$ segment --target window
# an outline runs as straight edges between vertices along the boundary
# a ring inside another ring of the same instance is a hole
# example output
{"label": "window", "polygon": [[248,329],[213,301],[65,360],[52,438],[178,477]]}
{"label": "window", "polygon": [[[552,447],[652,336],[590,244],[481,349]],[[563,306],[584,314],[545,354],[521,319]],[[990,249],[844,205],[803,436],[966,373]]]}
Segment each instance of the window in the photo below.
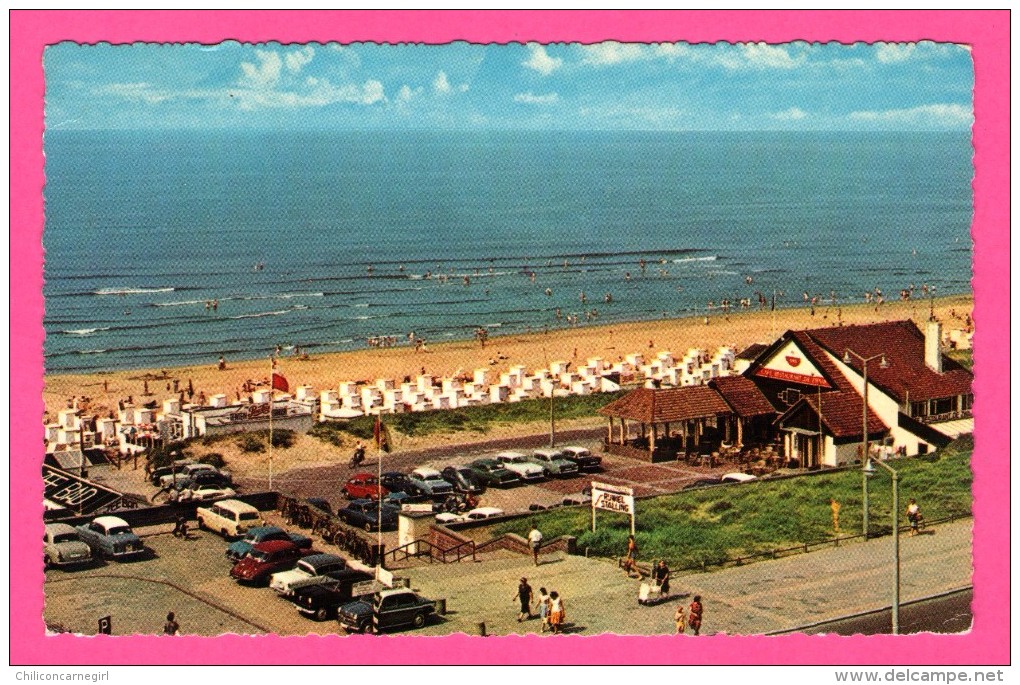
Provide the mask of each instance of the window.
{"label": "window", "polygon": [[792,388],[786,388],[778,394],[778,398],[787,406],[791,406],[797,402],[801,398],[801,393],[799,390]]}

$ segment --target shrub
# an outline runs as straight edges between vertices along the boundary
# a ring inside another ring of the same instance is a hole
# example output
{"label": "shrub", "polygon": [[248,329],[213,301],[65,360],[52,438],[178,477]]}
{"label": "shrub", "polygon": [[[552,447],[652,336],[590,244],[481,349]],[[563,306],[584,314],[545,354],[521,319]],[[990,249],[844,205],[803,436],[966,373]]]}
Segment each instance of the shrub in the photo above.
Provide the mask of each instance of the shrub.
{"label": "shrub", "polygon": [[265,446],[259,438],[252,434],[244,434],[238,441],[238,446],[244,453],[259,453],[265,451]]}
{"label": "shrub", "polygon": [[225,460],[222,454],[216,452],[212,452],[203,456],[199,459],[199,463],[208,464],[218,469],[225,467]]}
{"label": "shrub", "polygon": [[294,431],[286,429],[272,431],[272,444],[274,447],[285,448],[289,448],[294,444],[296,437]]}

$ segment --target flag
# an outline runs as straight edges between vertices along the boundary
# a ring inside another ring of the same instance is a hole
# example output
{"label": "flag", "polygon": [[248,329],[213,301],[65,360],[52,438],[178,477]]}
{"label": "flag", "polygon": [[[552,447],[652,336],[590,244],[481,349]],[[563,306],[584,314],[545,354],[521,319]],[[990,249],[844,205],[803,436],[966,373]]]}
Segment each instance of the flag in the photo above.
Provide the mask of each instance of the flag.
{"label": "flag", "polygon": [[278,390],[282,392],[289,392],[289,384],[285,377],[281,374],[274,371],[272,375],[272,387],[274,390]]}

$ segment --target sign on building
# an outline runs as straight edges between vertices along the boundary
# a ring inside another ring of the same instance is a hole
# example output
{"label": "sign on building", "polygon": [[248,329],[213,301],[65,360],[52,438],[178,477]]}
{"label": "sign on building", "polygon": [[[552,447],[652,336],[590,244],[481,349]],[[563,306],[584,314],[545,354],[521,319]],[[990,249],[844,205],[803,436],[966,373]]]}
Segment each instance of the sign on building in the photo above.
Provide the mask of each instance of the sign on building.
{"label": "sign on building", "polygon": [[633,489],[629,488],[592,481],[592,531],[596,530],[596,511],[599,509],[629,514],[631,519],[631,534],[635,533],[635,503]]}

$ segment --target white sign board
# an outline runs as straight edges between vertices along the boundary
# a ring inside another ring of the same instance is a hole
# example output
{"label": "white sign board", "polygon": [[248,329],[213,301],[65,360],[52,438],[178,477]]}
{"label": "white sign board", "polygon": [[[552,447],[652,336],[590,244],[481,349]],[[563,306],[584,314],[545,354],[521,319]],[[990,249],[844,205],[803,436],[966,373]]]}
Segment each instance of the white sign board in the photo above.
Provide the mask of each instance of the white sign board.
{"label": "white sign board", "polygon": [[592,531],[596,531],[596,510],[601,509],[629,514],[631,521],[631,533],[635,534],[635,502],[632,488],[606,484],[592,481],[591,485],[592,489],[591,499],[592,513]]}
{"label": "white sign board", "polygon": [[377,566],[376,569],[376,580],[388,587],[392,588],[394,579],[393,573],[381,567]]}

